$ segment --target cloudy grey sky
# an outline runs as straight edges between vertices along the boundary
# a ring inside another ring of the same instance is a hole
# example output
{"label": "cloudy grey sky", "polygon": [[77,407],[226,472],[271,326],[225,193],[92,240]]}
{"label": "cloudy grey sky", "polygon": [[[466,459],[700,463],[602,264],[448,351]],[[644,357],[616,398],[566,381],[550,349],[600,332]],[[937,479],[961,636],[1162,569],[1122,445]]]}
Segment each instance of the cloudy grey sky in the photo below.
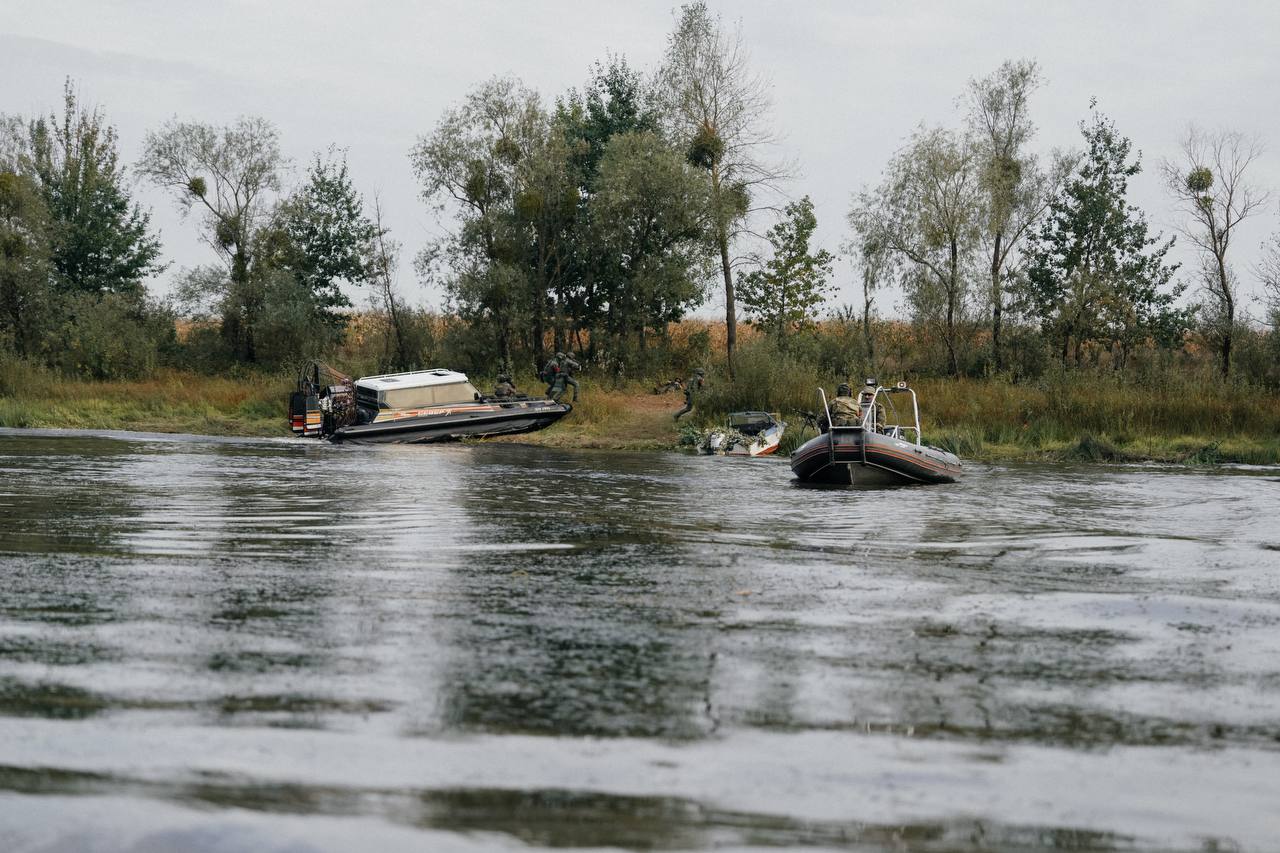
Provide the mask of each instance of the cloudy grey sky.
{"label": "cloudy grey sky", "polygon": [[[102,105],[120,133],[124,157],[136,159],[144,133],[171,116],[222,123],[242,114],[264,115],[278,125],[286,152],[298,163],[331,144],[348,148],[353,174],[364,194],[380,193],[388,223],[406,248],[402,286],[414,297],[438,305],[442,296],[415,283],[407,261],[418,247],[445,228],[418,198],[406,152],[471,86],[494,74],[514,73],[549,99],[584,80],[590,63],[612,51],[647,69],[660,59],[677,0],[549,0],[521,3],[480,0],[387,0],[366,4],[328,0],[119,0],[2,0],[0,9],[0,112],[30,115],[57,105],[64,76],[77,80],[84,100]],[[876,180],[887,159],[918,122],[956,124],[955,101],[967,79],[991,72],[1004,58],[1035,57],[1048,80],[1034,103],[1038,149],[1075,145],[1091,95],[1143,152],[1146,171],[1132,184],[1133,198],[1160,228],[1171,229],[1174,215],[1159,186],[1155,168],[1190,122],[1258,134],[1269,147],[1251,174],[1256,183],[1280,190],[1280,4],[1272,2],[962,2],[711,2],[728,19],[739,19],[756,67],[771,79],[785,154],[798,160],[804,172],[789,192],[814,198],[823,245],[834,250],[842,241],[851,192]],[[162,194],[140,187],[140,198],[152,207],[174,268],[207,262],[211,255]],[[1280,227],[1276,201],[1241,234],[1237,259],[1247,291],[1257,290],[1248,271],[1263,238]],[[843,287],[850,286],[850,267],[842,262],[837,273]]]}

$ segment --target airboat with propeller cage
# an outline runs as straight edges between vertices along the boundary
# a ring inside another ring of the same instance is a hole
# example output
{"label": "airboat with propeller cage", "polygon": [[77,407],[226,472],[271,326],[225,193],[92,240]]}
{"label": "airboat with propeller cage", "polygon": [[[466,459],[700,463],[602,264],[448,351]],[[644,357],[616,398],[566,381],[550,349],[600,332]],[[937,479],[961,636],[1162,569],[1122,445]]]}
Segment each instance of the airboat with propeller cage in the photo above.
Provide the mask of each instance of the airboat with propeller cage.
{"label": "airboat with propeller cage", "polygon": [[963,472],[959,458],[950,452],[923,444],[916,392],[904,382],[885,388],[870,378],[859,396],[858,419],[853,423],[833,421],[825,390],[818,389],[823,432],[802,445],[791,456],[791,467],[796,477],[803,482],[839,485],[896,485],[953,483]]}
{"label": "airboat with propeller cage", "polygon": [[378,375],[352,379],[319,362],[311,362],[302,369],[296,390],[290,397],[290,429],[298,436],[323,438],[336,442],[387,443],[427,443],[540,430],[552,424],[571,411],[572,406],[543,397],[482,395],[462,372],[440,369]]}

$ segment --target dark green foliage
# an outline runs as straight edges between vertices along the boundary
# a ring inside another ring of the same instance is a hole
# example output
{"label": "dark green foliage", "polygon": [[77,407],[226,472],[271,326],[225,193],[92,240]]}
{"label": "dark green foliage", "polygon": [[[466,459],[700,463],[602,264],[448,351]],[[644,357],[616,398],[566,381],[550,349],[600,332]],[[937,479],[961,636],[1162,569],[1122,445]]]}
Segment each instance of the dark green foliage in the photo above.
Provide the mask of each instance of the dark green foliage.
{"label": "dark green foliage", "polygon": [[600,165],[598,191],[591,202],[589,237],[600,262],[601,279],[593,294],[596,313],[602,316],[605,331],[616,341],[634,333],[642,338],[646,329],[662,329],[703,300],[706,214],[708,186],[705,176],[694,169],[653,132],[619,134],[610,141]]}
{"label": "dark green foliage", "polygon": [[707,389],[698,403],[704,412],[726,412],[748,410],[762,410],[786,414],[804,411],[813,411],[817,405],[816,388],[827,383],[826,378],[813,363],[781,348],[773,338],[762,337],[742,343],[735,358],[735,376],[731,382],[726,376],[713,375],[708,378]]}
{"label": "dark green foliage", "polygon": [[327,157],[317,154],[308,170],[305,185],[282,203],[275,221],[288,242],[275,262],[281,268],[289,271],[308,291],[317,308],[334,322],[341,320],[331,309],[350,306],[351,302],[340,289],[340,284],[363,285],[371,276],[370,254],[376,228],[364,213],[363,202],[350,177],[345,156],[331,149]]}
{"label": "dark green foliage", "polygon": [[1162,243],[1160,235],[1150,236],[1144,213],[1127,202],[1127,181],[1141,171],[1140,159],[1130,159],[1131,143],[1103,115],[1095,113],[1091,121],[1080,125],[1088,149],[1080,166],[1051,202],[1049,213],[1031,244],[1027,286],[1030,310],[1057,345],[1062,363],[1081,362],[1086,344],[1098,341],[1112,351],[1120,367],[1134,346],[1149,338],[1172,343],[1186,324],[1186,316],[1172,306],[1181,289],[1170,282],[1178,266],[1164,262],[1174,239]]}
{"label": "dark green foliage", "polygon": [[21,356],[41,355],[47,345],[46,336],[55,315],[54,300],[49,285],[52,268],[49,257],[51,228],[46,207],[37,185],[30,177],[11,172],[0,172],[0,349],[11,349]]}
{"label": "dark green foliage", "polygon": [[68,295],[61,306],[62,321],[57,333],[58,344],[50,353],[50,364],[67,374],[102,380],[136,378],[149,375],[175,352],[176,347],[175,314],[163,306],[151,303],[140,295],[131,293],[82,294]]}
{"label": "dark green foliage", "polygon": [[817,223],[811,200],[806,196],[799,201],[787,205],[779,222],[770,229],[766,237],[772,249],[772,256],[758,269],[742,277],[739,284],[739,296],[749,316],[781,340],[791,331],[812,320],[814,311],[827,299],[832,290],[829,279],[834,258],[827,250],[811,251],[810,242]]}
{"label": "dark green foliage", "polygon": [[600,162],[611,139],[618,134],[659,130],[658,114],[652,94],[641,73],[628,65],[624,57],[611,56],[606,63],[595,63],[582,93],[572,90],[556,102],[555,122],[570,143],[572,164],[585,195],[594,192]]}
{"label": "dark green foliage", "polygon": [[165,265],[159,261],[161,245],[158,237],[150,233],[150,214],[131,201],[125,186],[125,173],[119,162],[115,129],[106,123],[101,110],[81,107],[69,79],[65,85],[63,114],[39,118],[29,125],[31,168],[38,181],[48,211],[51,228],[50,256],[56,289],[65,293],[141,293],[143,279],[164,269]]}
{"label": "dark green foliage", "polygon": [[257,318],[258,360],[267,365],[284,365],[304,359],[322,358],[340,339],[340,334],[307,282],[285,269],[267,267],[255,271],[255,283],[262,291],[262,304]]}
{"label": "dark green foliage", "polygon": [[537,95],[512,79],[495,79],[477,88],[413,149],[412,160],[427,199],[456,202],[459,226],[453,236],[432,247],[416,261],[422,278],[440,277],[457,314],[490,338],[486,356],[491,363],[539,363],[549,349],[565,349],[572,339],[588,339],[592,354],[617,365],[634,362],[650,332],[665,335],[665,325],[702,299],[700,260],[705,257],[706,180],[660,134],[644,79],[619,58],[605,65],[597,64],[583,93],[571,92],[559,100],[553,113],[544,110]]}

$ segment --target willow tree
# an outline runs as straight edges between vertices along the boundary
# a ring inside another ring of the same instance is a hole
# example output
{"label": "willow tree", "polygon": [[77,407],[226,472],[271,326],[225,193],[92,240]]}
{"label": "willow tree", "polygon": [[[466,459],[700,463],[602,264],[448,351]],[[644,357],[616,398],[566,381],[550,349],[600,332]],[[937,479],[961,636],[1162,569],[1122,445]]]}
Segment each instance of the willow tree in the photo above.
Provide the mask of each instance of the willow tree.
{"label": "willow tree", "polygon": [[921,128],[914,133],[907,146],[892,159],[878,188],[860,193],[848,218],[860,244],[888,254],[897,267],[907,265],[902,279],[909,303],[918,320],[938,328],[947,352],[947,370],[952,376],[959,373],[960,335],[970,297],[970,279],[967,273],[977,249],[981,227],[981,196],[980,173],[976,151],[960,136],[944,128]]}
{"label": "willow tree", "polygon": [[264,301],[260,288],[255,287],[250,274],[255,234],[273,210],[273,194],[281,189],[280,174],[285,162],[280,150],[277,130],[268,120],[257,117],[242,117],[223,127],[201,123],[172,120],[145,137],[144,152],[137,166],[139,172],[159,186],[171,191],[184,217],[194,210],[201,211],[202,237],[227,265],[230,279],[222,320],[222,334],[245,361],[256,361],[255,329]]}
{"label": "willow tree", "polygon": [[1207,132],[1191,126],[1181,142],[1181,155],[1177,160],[1163,160],[1162,171],[1167,190],[1184,215],[1179,230],[1199,252],[1202,260],[1202,284],[1213,301],[1214,313],[1210,320],[1216,331],[1222,376],[1230,375],[1234,327],[1238,302],[1235,277],[1228,259],[1228,253],[1240,224],[1265,206],[1270,195],[1245,181],[1245,172],[1264,150],[1260,142],[1233,131]]}
{"label": "willow tree", "polygon": [[420,274],[426,274],[439,262],[447,267],[446,289],[465,319],[489,328],[500,360],[509,364],[521,331],[532,333],[528,342],[535,351],[541,348],[546,309],[547,276],[559,274],[554,242],[566,218],[572,218],[574,187],[566,178],[566,146],[551,137],[551,119],[536,93],[513,77],[496,77],[471,90],[461,104],[447,111],[431,134],[421,137],[410,153],[411,164],[421,186],[421,197],[443,213],[446,209],[457,217],[461,228],[438,245],[430,246],[416,261]]}
{"label": "willow tree", "polygon": [[682,5],[675,30],[671,33],[659,77],[663,108],[673,136],[685,145],[690,162],[708,172],[710,179],[711,242],[717,255],[724,286],[727,354],[732,375],[736,332],[736,300],[731,249],[749,214],[753,190],[774,185],[786,177],[785,167],[767,160],[764,153],[775,140],[768,121],[771,108],[770,86],[765,78],[752,70],[739,26],[727,30],[718,16],[713,15],[702,0]]}

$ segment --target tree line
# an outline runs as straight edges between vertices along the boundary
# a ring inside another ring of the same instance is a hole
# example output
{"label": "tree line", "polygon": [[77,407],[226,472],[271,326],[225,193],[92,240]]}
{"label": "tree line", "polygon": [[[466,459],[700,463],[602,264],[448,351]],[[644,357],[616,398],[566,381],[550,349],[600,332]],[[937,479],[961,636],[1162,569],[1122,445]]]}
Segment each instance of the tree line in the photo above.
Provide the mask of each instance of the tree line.
{"label": "tree line", "polygon": [[[826,368],[846,375],[879,363],[876,297],[892,284],[902,293],[908,320],[922,344],[911,370],[947,374],[1027,376],[1057,366],[1126,369],[1135,353],[1178,352],[1194,340],[1212,349],[1219,373],[1230,376],[1240,335],[1253,335],[1241,302],[1241,275],[1261,280],[1270,321],[1280,317],[1280,233],[1268,241],[1256,269],[1234,264],[1240,224],[1265,210],[1271,196],[1249,180],[1261,143],[1231,131],[1188,130],[1178,158],[1158,164],[1162,182],[1181,218],[1177,235],[1158,234],[1128,197],[1129,182],[1144,166],[1132,143],[1094,103],[1080,123],[1079,148],[1037,152],[1032,102],[1045,81],[1035,61],[1012,60],[961,88],[953,122],[916,127],[873,184],[854,194],[840,255],[853,262],[861,303],[831,309],[837,255],[813,245],[817,222],[811,200],[786,197],[797,166],[777,156],[768,82],[752,65],[741,31],[696,1],[679,8],[659,67],[646,72],[613,55],[591,66],[582,85],[547,100],[514,77],[492,77],[473,88],[414,143],[408,155],[423,201],[452,225],[413,259],[416,276],[447,294],[444,317],[406,303],[397,288],[399,247],[382,221],[380,204],[359,194],[342,149],[314,153],[294,185],[273,123],[249,116],[222,126],[176,118],[147,133],[141,157],[130,169],[120,161],[115,132],[100,109],[83,106],[69,80],[61,111],[32,119],[0,116],[0,350],[96,378],[142,374],[164,362],[219,371],[238,364],[272,367],[352,348],[353,317],[376,317],[376,343],[361,352],[381,369],[414,368],[438,359],[481,372],[538,365],[549,351],[577,349],[590,367],[629,377],[672,366],[671,325],[711,299],[724,299],[724,368],[734,375],[740,312],[778,348],[799,358],[816,334],[857,336],[859,353],[846,345]],[[165,189],[211,251],[211,264],[177,272],[171,299],[149,297],[143,283],[167,270],[149,215],[129,195],[134,177]],[[1169,259],[1176,238],[1194,248],[1198,266],[1184,270]],[[685,361],[708,358],[707,340],[679,355]]]}

